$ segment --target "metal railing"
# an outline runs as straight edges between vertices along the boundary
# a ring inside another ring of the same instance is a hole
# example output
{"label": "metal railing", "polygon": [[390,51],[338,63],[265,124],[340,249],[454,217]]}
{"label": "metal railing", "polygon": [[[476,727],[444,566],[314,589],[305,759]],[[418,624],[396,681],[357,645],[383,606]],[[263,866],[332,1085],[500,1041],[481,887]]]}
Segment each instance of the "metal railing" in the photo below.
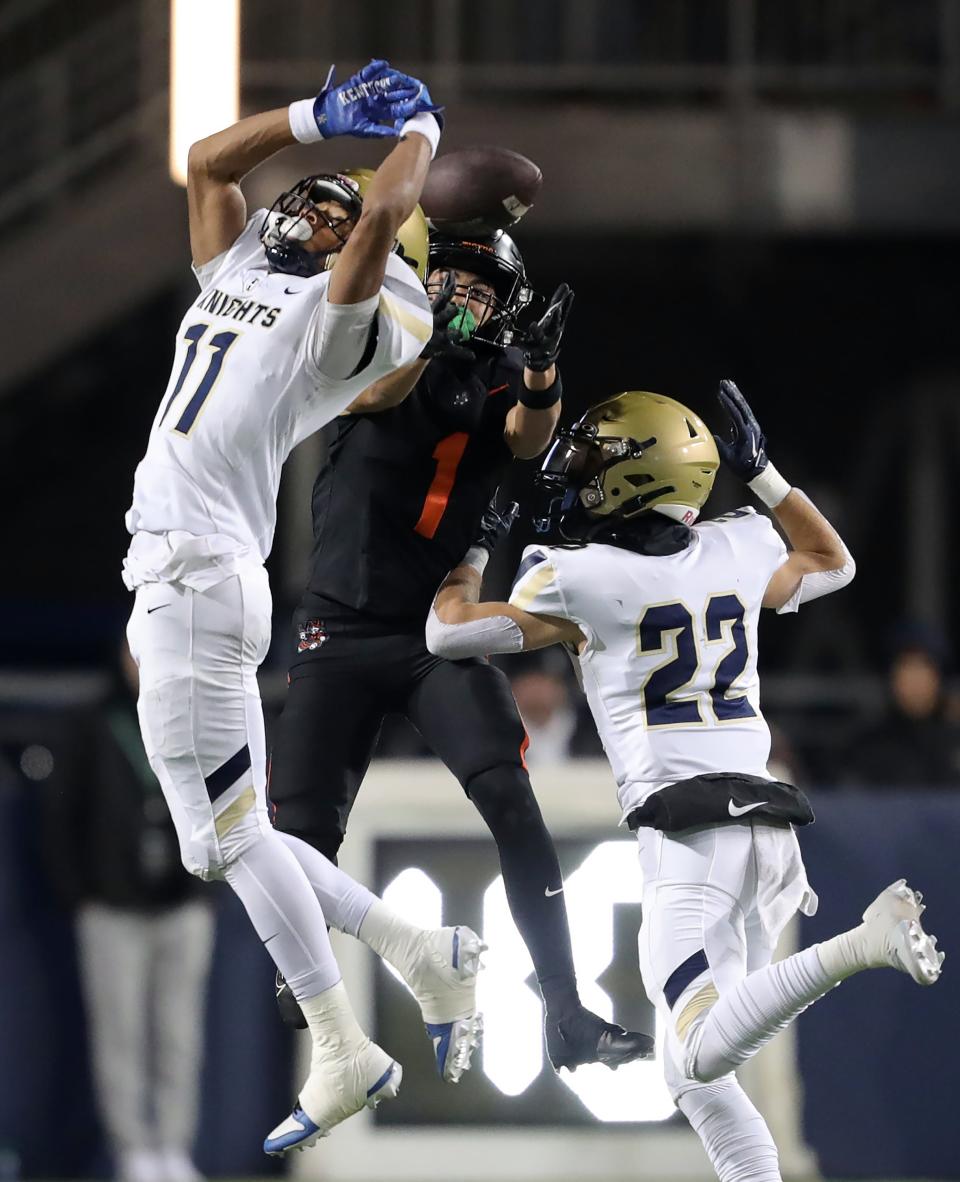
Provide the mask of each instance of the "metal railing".
{"label": "metal railing", "polygon": [[[259,106],[313,90],[331,59],[345,72],[376,52],[426,76],[448,103],[461,99],[503,101],[624,100],[634,106],[659,103],[725,106],[735,111],[765,103],[812,103],[935,111],[960,108],[960,0],[482,0],[411,0],[400,6],[393,0],[284,0],[281,20],[275,0],[243,0],[244,90],[249,104]],[[7,0],[0,13],[0,234],[36,203],[59,200],[107,169],[147,154],[155,161],[164,150],[169,6],[166,0]]]}
{"label": "metal railing", "polygon": [[[13,63],[0,81],[0,232],[15,225],[23,214],[70,201],[92,178],[112,168],[162,151],[167,105],[167,5],[158,0],[118,5],[88,21],[78,32],[70,31],[77,21],[67,22],[69,35],[56,36],[66,18],[61,3],[40,0],[30,5],[13,3],[0,20],[0,60]],[[49,18],[51,31],[47,51],[36,54],[29,26],[40,15]],[[28,64],[17,67],[19,45]]]}
{"label": "metal railing", "polygon": [[960,2],[956,0],[521,0],[425,0],[401,6],[390,0],[370,0],[348,7],[329,0],[286,0],[283,23],[277,21],[273,0],[245,0],[245,83],[260,90],[315,86],[322,64],[334,59],[352,67],[375,51],[427,76],[447,98],[578,97],[622,95],[632,100],[716,103],[806,102],[812,99],[843,103],[855,101],[954,107],[960,99]]}

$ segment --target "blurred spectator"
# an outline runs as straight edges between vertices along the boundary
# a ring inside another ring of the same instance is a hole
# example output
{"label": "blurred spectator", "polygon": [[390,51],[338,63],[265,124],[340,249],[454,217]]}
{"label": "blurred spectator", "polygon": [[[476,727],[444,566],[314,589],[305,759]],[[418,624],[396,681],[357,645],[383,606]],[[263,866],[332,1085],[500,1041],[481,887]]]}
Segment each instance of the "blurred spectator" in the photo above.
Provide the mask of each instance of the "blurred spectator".
{"label": "blurred spectator", "polygon": [[195,1129],[205,992],[214,933],[211,908],[197,896],[202,885],[182,868],[174,826],[142,746],[136,714],[137,668],[123,644],[112,694],[86,722],[77,767],[49,798],[46,841],[52,879],[64,903],[76,912],[76,935],[88,1017],[97,1100],[113,1158],[115,1176],[125,1182],[196,1182],[200,1178],[190,1154]]}
{"label": "blurred spectator", "polygon": [[511,657],[503,666],[510,677],[512,690],[529,738],[529,745],[525,756],[528,766],[535,767],[561,763],[571,757],[603,754],[589,712],[577,708],[582,702],[582,696],[573,692],[573,675],[568,662],[558,651],[546,651],[527,658]]}
{"label": "blurred spectator", "polygon": [[942,640],[933,630],[912,624],[895,634],[892,658],[888,673],[889,706],[881,722],[861,734],[852,753],[851,763],[855,781],[877,787],[915,786],[920,787],[960,787],[960,727],[949,717],[948,702],[944,681],[948,653]]}
{"label": "blurred spectator", "polygon": [[802,784],[806,779],[803,765],[790,737],[780,725],[768,719],[771,737],[771,749],[767,764],[770,775],[781,781],[796,785]]}

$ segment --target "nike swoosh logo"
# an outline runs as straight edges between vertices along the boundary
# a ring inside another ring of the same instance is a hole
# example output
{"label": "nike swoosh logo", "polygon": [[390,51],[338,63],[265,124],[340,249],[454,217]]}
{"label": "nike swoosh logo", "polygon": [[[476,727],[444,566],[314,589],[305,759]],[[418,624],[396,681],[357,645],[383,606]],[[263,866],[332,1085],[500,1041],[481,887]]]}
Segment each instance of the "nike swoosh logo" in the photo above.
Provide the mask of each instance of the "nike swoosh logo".
{"label": "nike swoosh logo", "polygon": [[562,885],[559,889],[552,890],[546,887],[544,893],[547,898],[552,897],[558,894],[563,892],[564,888]]}
{"label": "nike swoosh logo", "polygon": [[170,604],[161,604],[163,605],[158,605],[154,607],[147,609],[147,614],[151,614],[153,612],[162,608],[170,606]]}
{"label": "nike swoosh logo", "polygon": [[284,288],[284,293],[289,295],[298,294],[301,289],[290,289]]}
{"label": "nike swoosh logo", "polygon": [[734,800],[731,798],[728,804],[728,810],[731,817],[739,817],[751,811],[768,803],[767,801],[756,802],[745,806],[737,806]]}

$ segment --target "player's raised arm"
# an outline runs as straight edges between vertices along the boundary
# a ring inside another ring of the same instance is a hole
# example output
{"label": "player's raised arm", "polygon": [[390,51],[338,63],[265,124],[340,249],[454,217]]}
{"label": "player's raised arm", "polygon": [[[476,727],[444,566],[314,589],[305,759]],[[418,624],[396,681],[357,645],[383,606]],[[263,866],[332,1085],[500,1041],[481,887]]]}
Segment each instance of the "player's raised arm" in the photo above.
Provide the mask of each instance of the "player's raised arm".
{"label": "player's raised arm", "polygon": [[[246,204],[238,183],[247,173],[280,150],[299,141],[308,143],[343,135],[373,138],[396,137],[396,127],[383,125],[378,118],[382,112],[395,119],[414,111],[410,101],[416,93],[407,77],[391,69],[385,61],[373,61],[338,87],[333,85],[334,67],[330,70],[325,85],[315,98],[302,100],[282,108],[251,116],[192,145],[188,157],[188,205],[191,248],[194,264],[201,266],[230,248],[241,233],[246,222]],[[384,111],[383,104],[392,104],[394,109]]]}
{"label": "player's raised arm", "polygon": [[459,343],[459,338],[450,332],[450,323],[459,311],[459,306],[452,300],[457,287],[453,273],[447,273],[445,281],[431,303],[433,319],[433,333],[416,361],[400,368],[368,387],[347,409],[344,414],[378,413],[399,405],[412,390],[432,359],[441,356],[471,363],[476,359],[473,352]]}
{"label": "player's raised arm", "polygon": [[517,404],[507,416],[504,435],[506,443],[515,457],[525,459],[536,457],[546,448],[553,436],[561,410],[562,385],[556,362],[559,355],[561,341],[574,296],[572,289],[564,282],[555,291],[543,316],[529,329],[524,347],[524,371]]}
{"label": "player's raised arm", "polygon": [[529,612],[507,602],[479,602],[482,575],[491,552],[499,540],[508,532],[517,516],[518,506],[514,503],[501,513],[492,502],[482,520],[480,536],[461,564],[452,570],[439,589],[427,620],[426,633],[427,648],[435,655],[454,660],[500,653],[526,651],[564,643],[578,645],[585,640],[576,622],[561,617]]}
{"label": "player's raised arm", "polygon": [[[334,305],[356,304],[377,295],[383,282],[387,259],[394,246],[398,231],[417,206],[430,164],[438,146],[442,125],[442,117],[424,85],[415,79],[407,79],[414,88],[413,96],[406,92],[390,109],[390,113],[399,124],[399,142],[377,170],[365,194],[361,216],[335,266],[329,287],[328,302]],[[412,109],[416,111],[411,118],[404,118]]]}
{"label": "player's raised arm", "polygon": [[856,570],[854,559],[836,531],[802,491],[791,487],[770,462],[766,452],[766,442],[757,420],[746,400],[733,382],[725,380],[720,383],[718,396],[731,421],[732,431],[729,440],[715,436],[719,452],[724,461],[772,511],[787,537],[791,550],[786,560],[772,576],[764,594],[763,606],[782,612],[796,611],[801,604],[838,590],[852,581]]}

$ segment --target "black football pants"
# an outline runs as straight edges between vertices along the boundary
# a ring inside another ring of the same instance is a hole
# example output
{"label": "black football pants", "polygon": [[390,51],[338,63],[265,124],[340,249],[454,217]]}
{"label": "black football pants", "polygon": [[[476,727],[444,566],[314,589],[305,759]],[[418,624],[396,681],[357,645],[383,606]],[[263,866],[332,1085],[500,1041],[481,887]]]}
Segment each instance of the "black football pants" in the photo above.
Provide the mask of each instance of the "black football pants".
{"label": "black football pants", "polygon": [[552,893],[562,884],[558,860],[523,764],[526,735],[505,674],[480,659],[453,662],[437,658],[426,649],[422,632],[358,634],[355,626],[342,631],[331,621],[321,647],[295,655],[285,707],[275,730],[269,785],[274,824],[279,830],[298,836],[334,861],[386,713],[404,714],[460,782],[496,840],[509,906],[532,958],[549,1011],[557,1018],[578,1002],[563,893]]}

